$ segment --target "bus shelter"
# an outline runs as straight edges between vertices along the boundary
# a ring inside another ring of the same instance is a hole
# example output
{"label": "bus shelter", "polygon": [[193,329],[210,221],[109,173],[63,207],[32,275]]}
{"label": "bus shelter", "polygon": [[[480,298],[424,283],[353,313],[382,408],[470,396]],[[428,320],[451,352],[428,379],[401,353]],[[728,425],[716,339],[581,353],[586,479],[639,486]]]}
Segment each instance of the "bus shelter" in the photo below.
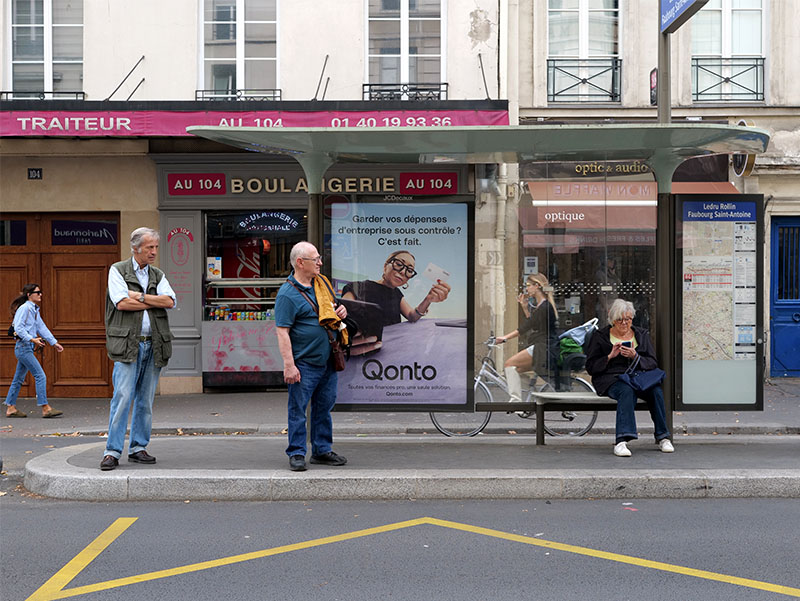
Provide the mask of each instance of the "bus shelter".
{"label": "bus shelter", "polygon": [[[548,277],[557,301],[561,331],[596,315],[602,320],[608,298],[630,297],[653,335],[661,366],[669,374],[663,385],[669,418],[675,409],[762,409],[761,374],[763,351],[760,196],[727,194],[733,186],[675,188],[672,176],[686,159],[741,153],[753,155],[766,151],[769,132],[745,126],[694,124],[565,125],[413,128],[311,128],[187,127],[191,134],[250,151],[291,157],[303,167],[308,194],[308,239],[318,246],[340,294],[350,283],[387,267],[398,250],[415,257],[414,282],[405,295],[424,294],[431,282],[448,281],[451,291],[446,302],[423,307],[427,316],[392,338],[386,329],[382,351],[358,358],[358,368],[340,384],[339,406],[355,410],[471,410],[476,341],[489,332],[508,333],[518,324],[519,277],[540,273]],[[402,189],[379,189],[357,198],[348,194],[347,184],[326,188],[326,171],[336,163],[409,164],[409,172],[401,175]],[[729,383],[728,387],[708,388],[711,381]],[[387,352],[390,337],[398,350]]]}

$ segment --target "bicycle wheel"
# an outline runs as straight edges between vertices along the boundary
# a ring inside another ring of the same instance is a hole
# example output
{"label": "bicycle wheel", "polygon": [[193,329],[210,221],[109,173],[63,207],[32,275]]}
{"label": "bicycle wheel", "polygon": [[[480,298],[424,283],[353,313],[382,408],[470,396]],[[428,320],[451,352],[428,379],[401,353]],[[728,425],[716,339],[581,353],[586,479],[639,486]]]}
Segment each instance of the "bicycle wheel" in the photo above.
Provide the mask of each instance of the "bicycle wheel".
{"label": "bicycle wheel", "polygon": [[[484,429],[490,420],[492,412],[448,412],[438,411],[429,413],[432,422],[438,431],[448,437],[457,436],[471,437],[476,435]],[[481,382],[475,382],[475,403],[491,402],[492,398],[486,386]]]}
{"label": "bicycle wheel", "polygon": [[[598,411],[573,411],[551,412],[545,412],[544,427],[545,432],[552,436],[583,436],[593,427],[598,415]],[[579,377],[571,376],[569,392],[595,392],[593,386],[585,380]],[[547,391],[553,391],[552,387],[549,383],[541,389]]]}

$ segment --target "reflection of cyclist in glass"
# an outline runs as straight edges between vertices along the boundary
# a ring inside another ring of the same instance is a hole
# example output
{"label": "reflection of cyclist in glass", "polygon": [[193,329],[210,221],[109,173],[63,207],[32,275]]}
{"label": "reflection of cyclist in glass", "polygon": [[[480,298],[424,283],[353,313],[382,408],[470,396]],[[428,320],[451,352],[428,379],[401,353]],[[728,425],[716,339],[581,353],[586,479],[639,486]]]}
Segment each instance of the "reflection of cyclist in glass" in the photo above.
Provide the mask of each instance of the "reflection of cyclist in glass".
{"label": "reflection of cyclist in glass", "polygon": [[[504,365],[509,394],[512,400],[521,400],[521,382],[520,373],[532,369],[541,377],[547,377],[556,366],[558,342],[557,335],[557,312],[552,292],[544,290],[550,285],[547,279],[542,273],[529,275],[526,279],[526,292],[519,295],[518,300],[526,317],[520,328],[495,339],[500,343],[519,336],[525,348],[508,359]],[[528,305],[529,299],[533,299],[532,311]]]}
{"label": "reflection of cyclist in glass", "polygon": [[[427,313],[431,304],[444,301],[449,296],[450,286],[445,282],[439,281],[432,286],[427,294],[416,307],[412,307],[401,292],[400,287],[407,287],[409,280],[417,275],[415,268],[415,257],[408,251],[401,250],[391,253],[384,264],[381,280],[362,280],[348,283],[343,289],[343,298],[363,301],[378,304],[382,309],[384,326],[400,323],[402,314],[409,322],[415,322]],[[354,355],[380,348],[381,343],[374,337],[361,340],[357,337],[353,341],[353,347],[359,346],[363,343],[370,343],[371,347],[357,350],[353,349]]]}

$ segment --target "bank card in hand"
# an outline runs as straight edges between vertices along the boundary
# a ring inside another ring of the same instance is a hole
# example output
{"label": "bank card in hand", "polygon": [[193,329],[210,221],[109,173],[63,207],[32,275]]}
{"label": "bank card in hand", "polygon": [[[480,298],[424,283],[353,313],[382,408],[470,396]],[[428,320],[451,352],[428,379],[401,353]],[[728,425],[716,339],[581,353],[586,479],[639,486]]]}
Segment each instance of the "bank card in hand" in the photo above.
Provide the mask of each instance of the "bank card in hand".
{"label": "bank card in hand", "polygon": [[451,274],[447,271],[435,264],[429,263],[423,272],[422,275],[433,282],[436,283],[440,281],[446,283]]}

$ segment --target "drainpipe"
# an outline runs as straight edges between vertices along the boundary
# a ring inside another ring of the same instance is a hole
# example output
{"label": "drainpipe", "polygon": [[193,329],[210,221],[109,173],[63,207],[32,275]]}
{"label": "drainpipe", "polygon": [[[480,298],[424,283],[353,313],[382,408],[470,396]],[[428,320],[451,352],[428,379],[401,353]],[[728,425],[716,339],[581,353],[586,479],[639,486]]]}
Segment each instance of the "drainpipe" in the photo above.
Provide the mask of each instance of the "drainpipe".
{"label": "drainpipe", "polygon": [[[507,180],[508,171],[506,163],[500,163],[496,179],[500,190],[496,189],[495,240],[503,258],[501,264],[493,268],[494,276],[493,280],[494,300],[494,330],[498,336],[506,333],[505,309],[507,301],[506,282],[505,283],[506,231],[505,223],[506,217]],[[509,36],[509,0],[499,0],[498,5],[498,99],[508,98],[508,74]]]}

